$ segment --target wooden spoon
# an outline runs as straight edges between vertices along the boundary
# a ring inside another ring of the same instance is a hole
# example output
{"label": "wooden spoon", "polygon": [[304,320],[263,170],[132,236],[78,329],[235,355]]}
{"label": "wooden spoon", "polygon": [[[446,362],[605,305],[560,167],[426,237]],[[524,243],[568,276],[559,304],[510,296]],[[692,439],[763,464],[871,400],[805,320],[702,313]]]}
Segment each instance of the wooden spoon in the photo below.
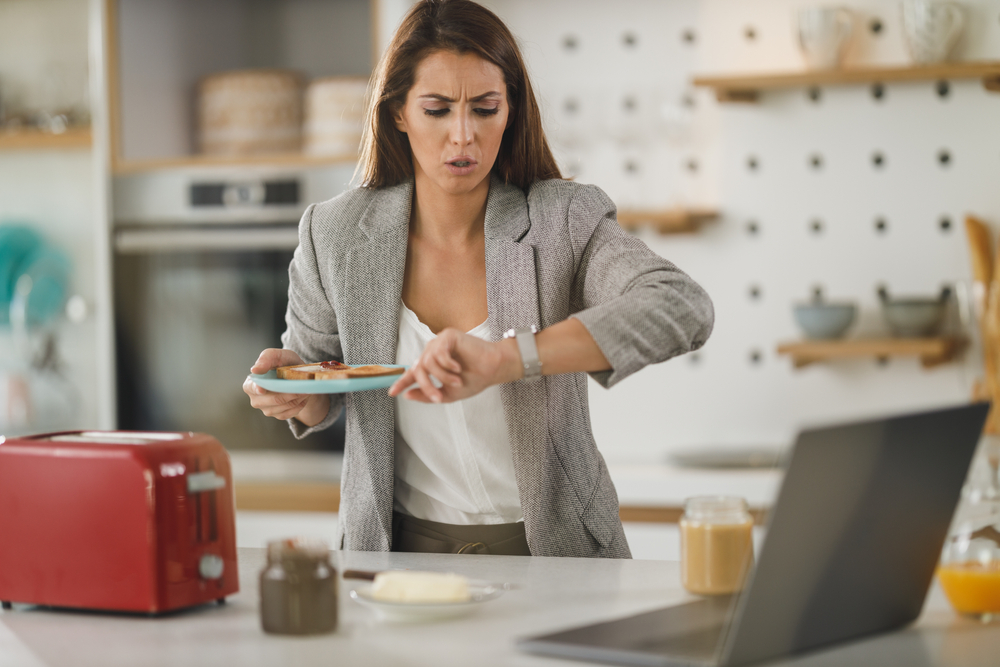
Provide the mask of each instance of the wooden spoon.
{"label": "wooden spoon", "polygon": [[997,352],[1000,345],[1000,276],[1000,272],[995,272],[990,231],[984,222],[969,214],[964,221],[970,246],[974,283],[974,297],[976,310],[979,314],[979,322],[983,353],[986,391],[993,404],[984,430],[988,433],[1000,433],[1000,416],[997,405],[1000,394],[1000,380],[997,376],[998,361]]}

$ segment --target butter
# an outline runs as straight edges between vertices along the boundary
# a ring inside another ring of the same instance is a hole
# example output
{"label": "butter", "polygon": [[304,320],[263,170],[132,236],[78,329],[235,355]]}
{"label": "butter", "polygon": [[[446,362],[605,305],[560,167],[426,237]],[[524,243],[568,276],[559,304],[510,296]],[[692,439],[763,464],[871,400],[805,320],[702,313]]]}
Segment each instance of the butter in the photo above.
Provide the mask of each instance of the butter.
{"label": "butter", "polygon": [[389,602],[426,603],[464,602],[470,599],[467,578],[459,574],[412,571],[389,571],[378,573],[375,577],[371,594],[374,599]]}

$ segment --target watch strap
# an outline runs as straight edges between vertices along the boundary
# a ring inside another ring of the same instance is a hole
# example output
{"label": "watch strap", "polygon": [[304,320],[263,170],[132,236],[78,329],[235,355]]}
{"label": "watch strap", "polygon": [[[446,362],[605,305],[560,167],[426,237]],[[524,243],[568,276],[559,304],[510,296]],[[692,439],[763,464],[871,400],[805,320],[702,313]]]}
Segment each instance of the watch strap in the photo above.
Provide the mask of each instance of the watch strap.
{"label": "watch strap", "polygon": [[508,338],[512,337],[516,340],[520,354],[524,372],[524,379],[533,379],[541,376],[542,372],[542,367],[538,353],[535,337],[538,328],[532,325],[525,327],[518,327],[507,332],[504,337]]}

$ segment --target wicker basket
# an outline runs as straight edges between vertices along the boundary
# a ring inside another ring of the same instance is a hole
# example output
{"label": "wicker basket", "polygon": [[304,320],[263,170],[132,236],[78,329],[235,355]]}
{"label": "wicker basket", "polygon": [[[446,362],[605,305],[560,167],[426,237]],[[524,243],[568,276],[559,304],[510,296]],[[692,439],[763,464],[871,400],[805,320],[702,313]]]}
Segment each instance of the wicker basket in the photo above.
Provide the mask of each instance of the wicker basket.
{"label": "wicker basket", "polygon": [[330,77],[313,80],[308,86],[305,96],[305,152],[316,155],[356,155],[359,151],[365,115],[365,96],[368,84],[368,79],[352,77]]}
{"label": "wicker basket", "polygon": [[214,74],[201,80],[198,91],[198,133],[199,149],[202,153],[217,155],[239,155],[301,151],[302,91],[302,76],[295,71],[267,69],[237,71]]}

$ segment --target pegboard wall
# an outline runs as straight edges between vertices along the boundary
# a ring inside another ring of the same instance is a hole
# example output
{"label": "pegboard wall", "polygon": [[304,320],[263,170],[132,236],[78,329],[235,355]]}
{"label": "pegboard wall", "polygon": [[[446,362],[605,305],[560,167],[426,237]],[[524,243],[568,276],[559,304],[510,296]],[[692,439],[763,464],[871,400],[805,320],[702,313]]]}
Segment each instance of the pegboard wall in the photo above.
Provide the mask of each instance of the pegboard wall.
{"label": "pegboard wall", "polygon": [[[796,70],[805,67],[792,32],[794,10],[813,3],[767,0],[622,0],[616,2],[493,0],[485,3],[505,20],[521,41],[544,112],[547,132],[566,174],[604,188],[621,209],[700,205],[719,208],[721,218],[689,236],[640,233],[646,243],[704,284],[715,302],[717,321],[713,336],[702,351],[645,370],[609,392],[592,386],[591,409],[597,441],[609,461],[663,460],[667,452],[703,446],[787,445],[801,426],[965,401],[982,364],[974,347],[959,361],[926,371],[913,359],[847,361],[796,369],[775,351],[778,343],[801,338],[792,315],[793,303],[807,301],[818,287],[829,300],[857,302],[860,314],[849,336],[885,334],[875,288],[884,284],[893,295],[932,295],[945,283],[967,288],[971,273],[962,219],[967,212],[1000,224],[1000,94],[985,92],[978,81],[861,85],[769,92],[755,105],[719,105],[710,91],[691,88],[692,75]],[[898,1],[854,0],[855,35],[847,64],[907,64]],[[1000,2],[966,2],[967,30],[954,55],[961,60],[1000,60]]]}

